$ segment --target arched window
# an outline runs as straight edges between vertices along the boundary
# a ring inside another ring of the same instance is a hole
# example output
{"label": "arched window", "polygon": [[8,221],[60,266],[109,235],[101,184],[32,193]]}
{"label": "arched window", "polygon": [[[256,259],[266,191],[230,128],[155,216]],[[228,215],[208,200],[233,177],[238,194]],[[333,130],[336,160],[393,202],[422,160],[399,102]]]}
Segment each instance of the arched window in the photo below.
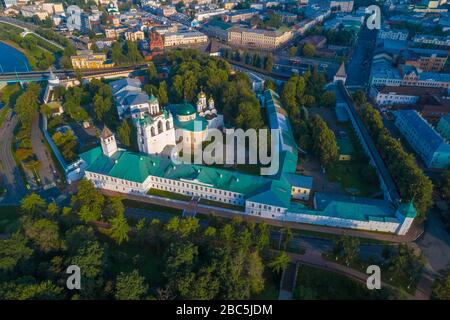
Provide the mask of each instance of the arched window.
{"label": "arched window", "polygon": [[155,128],[153,127],[151,127],[151,135],[152,137],[155,136]]}
{"label": "arched window", "polygon": [[166,130],[169,130],[170,128],[170,121],[168,121],[170,120],[166,121]]}
{"label": "arched window", "polygon": [[160,120],[158,123],[158,134],[162,133],[163,131],[163,122]]}

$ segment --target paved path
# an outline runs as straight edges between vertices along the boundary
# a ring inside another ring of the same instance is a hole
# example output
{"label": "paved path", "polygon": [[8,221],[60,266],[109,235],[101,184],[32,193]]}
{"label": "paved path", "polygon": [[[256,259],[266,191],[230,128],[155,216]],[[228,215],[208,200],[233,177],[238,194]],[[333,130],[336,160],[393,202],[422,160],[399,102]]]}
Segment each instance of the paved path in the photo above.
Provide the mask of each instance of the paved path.
{"label": "paved path", "polygon": [[33,120],[31,132],[31,137],[33,152],[36,156],[40,163],[39,172],[40,177],[43,188],[46,189],[46,187],[53,186],[58,177],[53,160],[50,155],[44,143],[44,138],[39,126],[39,114],[37,114]]}
{"label": "paved path", "polygon": [[278,300],[292,300],[295,287],[296,283],[298,266],[297,262],[290,262],[288,266],[283,272],[280,285],[279,297]]}
{"label": "paved path", "polygon": [[14,129],[17,124],[17,117],[10,111],[0,129],[0,168],[2,180],[7,192],[5,198],[0,204],[19,204],[21,200],[27,192],[18,168],[13,157],[12,148],[13,133]]}

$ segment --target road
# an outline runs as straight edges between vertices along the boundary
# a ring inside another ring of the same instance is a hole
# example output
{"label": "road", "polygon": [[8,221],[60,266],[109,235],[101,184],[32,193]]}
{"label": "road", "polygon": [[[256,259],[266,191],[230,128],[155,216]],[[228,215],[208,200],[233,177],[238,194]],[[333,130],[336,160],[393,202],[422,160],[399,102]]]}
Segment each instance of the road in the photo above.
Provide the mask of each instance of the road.
{"label": "road", "polygon": [[22,29],[28,33],[28,34],[32,34],[37,37],[43,40],[60,49],[60,50],[64,50],[65,48],[59,44],[51,40],[45,38],[35,32],[33,32],[39,28],[35,25],[28,23],[9,17],[0,17],[0,22],[4,23],[9,24]]}
{"label": "road", "polygon": [[17,124],[17,117],[11,113],[6,118],[0,130],[0,168],[2,180],[4,185],[7,190],[5,198],[0,204],[19,204],[21,200],[27,192],[27,191],[15,161],[14,160],[11,146],[13,138],[13,133],[14,129]]}
{"label": "road", "polygon": [[33,151],[40,163],[39,173],[41,181],[41,184],[45,190],[46,189],[51,186],[54,186],[55,182],[58,178],[58,174],[52,159],[44,143],[44,138],[39,126],[39,114],[35,116],[32,124],[31,135],[31,139],[32,143]]}
{"label": "road", "polygon": [[359,33],[354,50],[348,63],[346,67],[347,75],[346,86],[355,87],[360,87],[364,88],[367,86],[370,73],[370,68],[372,59],[372,55],[376,44],[376,38],[377,30],[368,30],[367,28],[363,27]]}

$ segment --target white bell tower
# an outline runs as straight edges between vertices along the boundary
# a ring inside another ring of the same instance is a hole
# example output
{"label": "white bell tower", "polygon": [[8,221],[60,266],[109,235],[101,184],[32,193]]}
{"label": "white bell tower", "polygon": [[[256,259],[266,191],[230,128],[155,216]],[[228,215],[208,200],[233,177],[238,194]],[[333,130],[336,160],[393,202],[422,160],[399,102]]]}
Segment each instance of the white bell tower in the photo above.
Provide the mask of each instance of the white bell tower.
{"label": "white bell tower", "polygon": [[104,155],[108,157],[111,157],[118,150],[117,145],[114,134],[105,126],[102,132],[100,137],[102,150]]}

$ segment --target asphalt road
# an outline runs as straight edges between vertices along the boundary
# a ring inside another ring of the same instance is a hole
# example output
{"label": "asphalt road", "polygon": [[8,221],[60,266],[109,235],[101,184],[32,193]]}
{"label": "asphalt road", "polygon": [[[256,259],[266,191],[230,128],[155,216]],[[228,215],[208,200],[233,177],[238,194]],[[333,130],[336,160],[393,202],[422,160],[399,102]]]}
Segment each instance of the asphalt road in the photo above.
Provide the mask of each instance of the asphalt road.
{"label": "asphalt road", "polygon": [[347,77],[346,86],[359,86],[364,87],[367,85],[370,73],[370,69],[372,58],[373,51],[375,47],[376,43],[376,30],[368,30],[367,28],[363,28],[358,35],[358,38],[351,57],[346,67]]}
{"label": "asphalt road", "polygon": [[0,170],[2,181],[7,191],[4,199],[0,204],[18,204],[27,192],[18,168],[17,167],[13,157],[11,145],[12,143],[14,129],[17,123],[17,117],[10,113],[6,118],[0,130]]}
{"label": "asphalt road", "polygon": [[36,115],[33,121],[32,126],[31,139],[32,143],[33,151],[40,163],[39,173],[41,181],[41,185],[45,188],[55,184],[54,183],[58,178],[56,169],[52,159],[44,143],[44,138],[39,126],[39,115]]}

